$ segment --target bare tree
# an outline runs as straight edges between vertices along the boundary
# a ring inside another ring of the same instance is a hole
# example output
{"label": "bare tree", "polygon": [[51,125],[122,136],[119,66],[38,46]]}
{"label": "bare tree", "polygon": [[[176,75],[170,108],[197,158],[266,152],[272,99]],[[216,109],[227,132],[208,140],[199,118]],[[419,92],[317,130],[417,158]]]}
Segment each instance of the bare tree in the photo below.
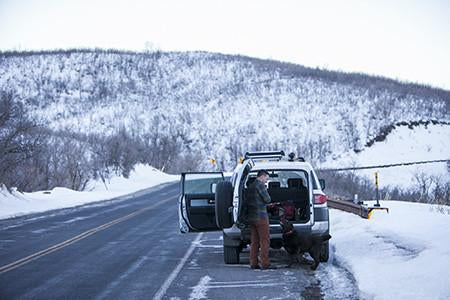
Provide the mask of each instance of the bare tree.
{"label": "bare tree", "polygon": [[10,187],[17,184],[14,172],[23,162],[31,158],[33,154],[41,145],[41,139],[40,135],[36,133],[37,126],[27,118],[22,104],[18,102],[14,101],[14,94],[10,92],[0,91],[0,182]]}

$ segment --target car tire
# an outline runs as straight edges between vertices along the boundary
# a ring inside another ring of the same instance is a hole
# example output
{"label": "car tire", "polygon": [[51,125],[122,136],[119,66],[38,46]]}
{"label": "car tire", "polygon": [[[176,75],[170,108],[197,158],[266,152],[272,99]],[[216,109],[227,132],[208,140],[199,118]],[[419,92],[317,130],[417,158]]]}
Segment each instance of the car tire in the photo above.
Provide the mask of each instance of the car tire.
{"label": "car tire", "polygon": [[327,262],[329,259],[329,241],[327,241],[323,243],[322,248],[320,255],[320,262]]}
{"label": "car tire", "polygon": [[240,258],[240,248],[238,247],[234,247],[224,246],[223,248],[224,256],[224,260],[225,264],[239,264]]}
{"label": "car tire", "polygon": [[229,228],[233,225],[232,212],[229,211],[229,209],[232,205],[233,188],[231,182],[227,181],[217,182],[216,188],[215,199],[215,207],[216,223],[219,229]]}

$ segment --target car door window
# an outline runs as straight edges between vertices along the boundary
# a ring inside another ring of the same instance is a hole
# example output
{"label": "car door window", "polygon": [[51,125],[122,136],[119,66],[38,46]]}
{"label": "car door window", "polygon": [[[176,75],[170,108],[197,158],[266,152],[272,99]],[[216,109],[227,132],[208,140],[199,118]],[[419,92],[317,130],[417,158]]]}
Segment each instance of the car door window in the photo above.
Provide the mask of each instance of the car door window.
{"label": "car door window", "polygon": [[184,194],[195,195],[205,194],[209,194],[214,193],[213,184],[223,180],[223,176],[222,173],[218,173],[214,174],[210,173],[206,174],[197,173],[195,174],[185,174],[184,183]]}

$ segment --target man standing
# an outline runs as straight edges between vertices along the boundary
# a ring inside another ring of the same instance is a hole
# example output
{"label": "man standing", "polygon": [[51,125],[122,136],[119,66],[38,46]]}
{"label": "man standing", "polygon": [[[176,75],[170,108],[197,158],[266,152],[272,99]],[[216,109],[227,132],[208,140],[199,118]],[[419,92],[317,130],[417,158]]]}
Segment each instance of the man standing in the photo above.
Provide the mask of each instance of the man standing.
{"label": "man standing", "polygon": [[269,173],[265,170],[260,170],[257,174],[257,178],[249,187],[253,196],[248,199],[248,219],[251,229],[251,239],[250,262],[251,269],[259,269],[258,260],[259,249],[260,249],[261,259],[261,268],[266,269],[270,268],[269,253],[270,238],[269,233],[269,220],[267,210],[267,205],[272,201],[265,186],[269,177]]}

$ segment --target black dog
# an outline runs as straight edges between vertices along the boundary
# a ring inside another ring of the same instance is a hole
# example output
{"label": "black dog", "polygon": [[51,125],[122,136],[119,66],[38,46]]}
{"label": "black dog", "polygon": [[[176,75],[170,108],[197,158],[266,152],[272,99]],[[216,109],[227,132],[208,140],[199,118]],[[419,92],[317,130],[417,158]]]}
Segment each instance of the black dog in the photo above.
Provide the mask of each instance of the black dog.
{"label": "black dog", "polygon": [[296,231],[292,223],[282,217],[280,223],[283,229],[283,245],[286,250],[290,255],[291,259],[290,265],[297,259],[299,254],[308,253],[314,259],[314,263],[311,267],[312,270],[316,270],[320,262],[320,256],[324,242],[330,239],[331,235],[327,234],[322,236],[302,235]]}

